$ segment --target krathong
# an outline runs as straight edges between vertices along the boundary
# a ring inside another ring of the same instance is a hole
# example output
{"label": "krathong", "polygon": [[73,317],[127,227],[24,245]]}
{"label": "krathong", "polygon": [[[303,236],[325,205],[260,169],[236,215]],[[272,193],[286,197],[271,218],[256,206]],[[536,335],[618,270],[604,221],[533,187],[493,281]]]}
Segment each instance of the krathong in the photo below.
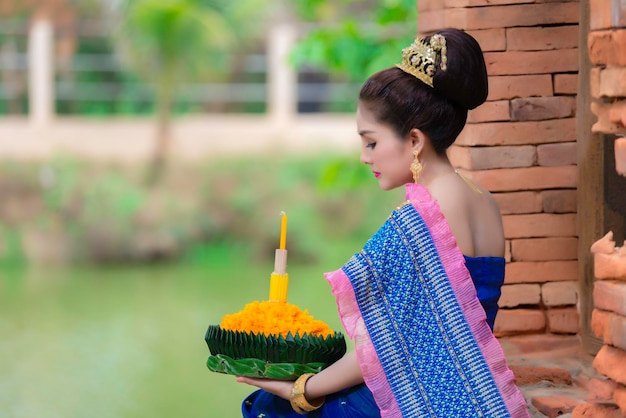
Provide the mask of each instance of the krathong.
{"label": "krathong", "polygon": [[289,279],[286,269],[287,256],[286,243],[287,215],[281,212],[281,223],[280,245],[276,251],[274,271],[270,277],[269,301],[254,301],[245,305],[243,310],[223,317],[219,325],[209,325],[205,336],[205,340],[211,353],[207,361],[207,367],[214,372],[246,376],[293,380],[305,373],[316,373],[341,358],[346,351],[346,344],[342,333],[333,331],[325,322],[314,318],[307,310],[287,302],[288,283]]}

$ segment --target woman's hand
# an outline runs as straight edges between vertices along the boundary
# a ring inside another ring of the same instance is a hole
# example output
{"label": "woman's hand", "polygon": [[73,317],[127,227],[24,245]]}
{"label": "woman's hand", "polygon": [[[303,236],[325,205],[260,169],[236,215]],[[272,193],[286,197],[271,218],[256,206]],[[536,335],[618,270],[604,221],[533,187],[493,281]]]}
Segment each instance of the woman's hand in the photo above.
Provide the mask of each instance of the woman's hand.
{"label": "woman's hand", "polygon": [[[358,363],[355,351],[351,351],[336,362],[309,379],[306,384],[306,399],[317,399],[344,389],[353,386],[363,383],[363,378],[360,367]],[[294,382],[290,381],[254,378],[237,376],[237,382],[244,383],[255,386],[286,400],[290,400],[292,390]]]}
{"label": "woman's hand", "polygon": [[284,399],[289,400],[291,396],[291,392],[293,385],[292,381],[279,380],[265,379],[245,377],[240,376],[235,380],[240,383],[244,383],[255,386]]}

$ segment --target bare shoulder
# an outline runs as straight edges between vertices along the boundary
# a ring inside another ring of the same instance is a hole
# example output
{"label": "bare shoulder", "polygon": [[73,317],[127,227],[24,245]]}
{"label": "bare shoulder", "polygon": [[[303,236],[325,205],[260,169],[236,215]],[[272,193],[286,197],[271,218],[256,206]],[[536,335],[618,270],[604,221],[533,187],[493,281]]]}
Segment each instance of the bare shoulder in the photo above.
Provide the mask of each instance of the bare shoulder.
{"label": "bare shoulder", "polygon": [[429,189],[433,198],[437,201],[463,253],[467,255],[502,255],[504,250],[504,236],[500,209],[493,195],[487,190],[466,180],[459,176],[450,176]]}

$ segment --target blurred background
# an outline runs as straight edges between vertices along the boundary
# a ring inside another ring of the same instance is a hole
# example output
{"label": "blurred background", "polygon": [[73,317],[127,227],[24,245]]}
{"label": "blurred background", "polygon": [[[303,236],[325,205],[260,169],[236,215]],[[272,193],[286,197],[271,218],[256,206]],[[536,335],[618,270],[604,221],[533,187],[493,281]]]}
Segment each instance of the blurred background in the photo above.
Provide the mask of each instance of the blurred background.
{"label": "blurred background", "polygon": [[290,281],[289,300],[341,331],[334,300],[322,273],[339,268],[365,242],[403,198],[402,191],[382,192],[359,160],[359,142],[353,118],[359,87],[369,74],[395,64],[416,33],[416,0],[236,0],[0,0],[0,417],[240,417],[240,402],[253,388],[237,384],[234,377],[209,372],[205,364],[209,352],[204,342],[205,328],[254,300],[266,300],[280,231],[280,210],[288,214],[287,244]]}

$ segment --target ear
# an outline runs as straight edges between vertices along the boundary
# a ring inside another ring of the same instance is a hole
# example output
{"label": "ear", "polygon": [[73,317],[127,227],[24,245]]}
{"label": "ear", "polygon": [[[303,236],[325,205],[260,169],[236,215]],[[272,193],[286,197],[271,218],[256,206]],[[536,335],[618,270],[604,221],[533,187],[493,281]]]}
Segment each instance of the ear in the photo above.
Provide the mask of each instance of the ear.
{"label": "ear", "polygon": [[426,144],[427,139],[425,134],[421,130],[417,128],[410,129],[408,140],[410,143],[413,152],[417,152],[417,155],[420,155],[424,148]]}

